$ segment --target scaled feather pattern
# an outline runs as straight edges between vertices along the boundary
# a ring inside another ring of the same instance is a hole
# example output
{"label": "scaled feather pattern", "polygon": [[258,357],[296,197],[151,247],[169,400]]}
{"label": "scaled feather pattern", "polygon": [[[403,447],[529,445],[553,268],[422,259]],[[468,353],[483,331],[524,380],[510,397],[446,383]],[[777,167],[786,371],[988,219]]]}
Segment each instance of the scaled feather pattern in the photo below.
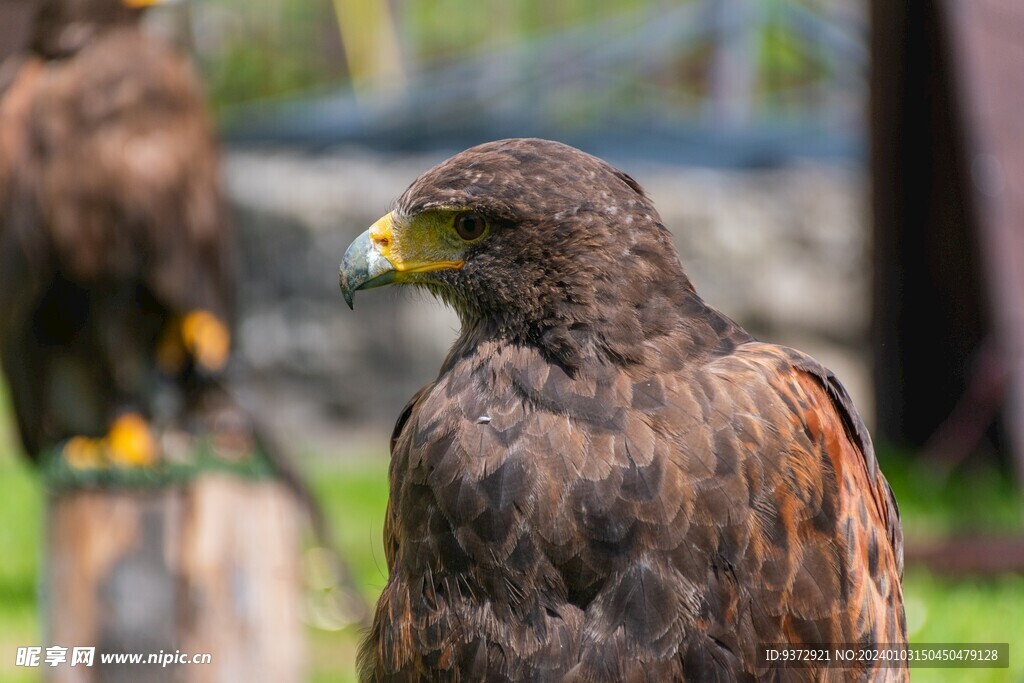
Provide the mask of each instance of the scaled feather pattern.
{"label": "scaled feather pattern", "polygon": [[385,538],[388,577],[359,660],[363,680],[570,681],[906,680],[907,670],[863,663],[853,668],[774,668],[756,656],[761,644],[906,643],[902,588],[902,539],[896,503],[876,461],[870,438],[847,393],[832,373],[800,351],[757,341],[734,322],[704,303],[692,286],[653,203],[636,181],[597,158],[556,142],[516,138],[473,147],[426,172],[400,197],[393,212],[394,245],[433,238],[414,234],[423,216],[472,214],[487,220],[488,234],[459,247],[458,266],[406,277],[448,301],[461,316],[462,330],[435,381],[416,393],[394,427]]}

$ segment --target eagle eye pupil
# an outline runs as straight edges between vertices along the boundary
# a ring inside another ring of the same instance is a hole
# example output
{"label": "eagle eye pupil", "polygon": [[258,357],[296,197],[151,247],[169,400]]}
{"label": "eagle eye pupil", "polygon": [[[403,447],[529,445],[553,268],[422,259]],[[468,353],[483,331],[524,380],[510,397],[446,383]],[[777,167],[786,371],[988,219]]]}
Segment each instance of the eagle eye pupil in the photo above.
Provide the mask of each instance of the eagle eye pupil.
{"label": "eagle eye pupil", "polygon": [[474,214],[464,214],[457,217],[455,223],[455,229],[460,238],[464,240],[471,241],[477,239],[482,236],[486,228],[486,222],[481,216]]}

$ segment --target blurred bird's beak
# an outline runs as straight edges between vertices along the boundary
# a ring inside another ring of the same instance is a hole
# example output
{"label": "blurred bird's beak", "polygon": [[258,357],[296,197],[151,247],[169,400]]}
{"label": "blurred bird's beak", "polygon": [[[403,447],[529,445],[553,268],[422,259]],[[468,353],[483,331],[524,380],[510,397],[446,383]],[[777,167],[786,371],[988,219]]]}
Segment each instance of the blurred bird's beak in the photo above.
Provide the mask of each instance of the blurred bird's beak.
{"label": "blurred bird's beak", "polygon": [[157,4],[161,4],[162,0],[122,0],[122,4],[130,8],[140,9],[152,6]]}
{"label": "blurred bird's beak", "polygon": [[353,296],[356,290],[378,287],[393,282],[397,269],[388,257],[393,241],[393,218],[390,212],[363,233],[347,248],[342,261],[339,274],[341,291],[349,308],[353,309]]}

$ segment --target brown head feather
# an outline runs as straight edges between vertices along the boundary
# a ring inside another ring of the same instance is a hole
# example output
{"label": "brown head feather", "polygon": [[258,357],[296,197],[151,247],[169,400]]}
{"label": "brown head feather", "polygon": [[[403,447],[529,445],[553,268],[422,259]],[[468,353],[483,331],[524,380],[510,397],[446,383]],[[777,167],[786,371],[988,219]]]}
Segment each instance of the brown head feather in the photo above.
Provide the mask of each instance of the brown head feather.
{"label": "brown head feather", "polygon": [[439,274],[429,287],[455,307],[463,319],[463,341],[472,346],[493,335],[540,348],[550,358],[575,371],[591,362],[640,363],[646,360],[644,341],[677,333],[689,338],[689,350],[695,353],[718,341],[727,329],[746,339],[729,320],[704,306],[682,268],[670,234],[648,196],[634,179],[599,159],[562,143],[536,139],[510,139],[479,145],[453,157],[420,176],[397,201],[396,214],[407,217],[437,207],[468,209],[486,216],[493,227],[490,236],[471,252],[463,269]]}

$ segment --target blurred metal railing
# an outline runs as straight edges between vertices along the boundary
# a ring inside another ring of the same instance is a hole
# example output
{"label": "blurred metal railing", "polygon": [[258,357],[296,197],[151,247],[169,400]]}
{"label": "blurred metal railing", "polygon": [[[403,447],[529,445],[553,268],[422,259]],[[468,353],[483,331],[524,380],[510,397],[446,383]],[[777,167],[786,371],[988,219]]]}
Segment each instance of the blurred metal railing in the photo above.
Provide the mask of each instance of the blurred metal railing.
{"label": "blurred metal railing", "polygon": [[[467,145],[479,139],[515,135],[545,135],[583,144],[584,139],[611,140],[626,130],[657,139],[646,146],[656,153],[668,139],[673,156],[684,147],[697,162],[718,161],[727,165],[757,165],[792,156],[860,156],[867,66],[866,29],[864,12],[848,3],[824,0],[691,0],[680,5],[641,0],[604,14],[581,13],[578,20],[554,28],[527,30],[495,23],[485,43],[438,50],[428,28],[411,21],[408,3],[391,3],[389,12],[366,13],[367,0],[334,0],[338,16],[371,16],[363,32],[384,35],[380,70],[367,65],[373,56],[362,50],[355,65],[349,46],[339,52],[348,55],[350,77],[326,74],[310,89],[308,79],[298,79],[298,88],[257,102],[228,98],[220,102],[231,138],[238,140],[273,140],[317,145],[354,142],[397,149]],[[266,28],[257,30],[250,19],[235,26],[253,35],[233,35],[222,30],[220,40],[205,42],[204,62],[213,70],[234,41],[266,40]],[[292,50],[339,50],[324,45],[322,27],[306,26],[311,38],[304,46],[292,41]],[[240,10],[239,0],[206,0],[210,5],[195,15],[196,32],[215,8]],[[325,13],[312,10],[290,21],[323,21]],[[355,41],[352,28],[339,32],[341,43]],[[401,49],[401,66],[394,67],[394,40]],[[294,26],[279,29],[293,35],[301,32]],[[373,22],[392,22],[384,31]],[[300,63],[313,63],[313,58],[294,59]]]}

